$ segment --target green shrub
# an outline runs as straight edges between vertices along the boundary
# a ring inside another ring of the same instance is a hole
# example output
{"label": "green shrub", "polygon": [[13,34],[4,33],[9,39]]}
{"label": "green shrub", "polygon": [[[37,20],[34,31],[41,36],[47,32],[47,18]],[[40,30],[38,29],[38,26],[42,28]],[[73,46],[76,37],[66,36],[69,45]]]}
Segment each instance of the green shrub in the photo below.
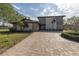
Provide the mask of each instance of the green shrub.
{"label": "green shrub", "polygon": [[72,32],[65,32],[61,34],[61,36],[67,39],[75,41],[79,41],[79,33],[74,32],[70,33]]}

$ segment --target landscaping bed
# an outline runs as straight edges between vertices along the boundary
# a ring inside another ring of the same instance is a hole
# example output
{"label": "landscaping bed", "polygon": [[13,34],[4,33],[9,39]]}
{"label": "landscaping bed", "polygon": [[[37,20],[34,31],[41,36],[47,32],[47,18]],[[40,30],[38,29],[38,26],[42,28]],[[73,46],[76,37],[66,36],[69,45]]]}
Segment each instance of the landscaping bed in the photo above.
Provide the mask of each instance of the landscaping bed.
{"label": "landscaping bed", "polygon": [[64,32],[60,35],[63,37],[67,39],[72,40],[78,42],[79,42],[79,32]]}
{"label": "landscaping bed", "polygon": [[8,30],[1,30],[0,33],[0,53],[4,52],[5,50],[13,46],[24,39],[25,38],[31,34],[31,32],[11,32]]}

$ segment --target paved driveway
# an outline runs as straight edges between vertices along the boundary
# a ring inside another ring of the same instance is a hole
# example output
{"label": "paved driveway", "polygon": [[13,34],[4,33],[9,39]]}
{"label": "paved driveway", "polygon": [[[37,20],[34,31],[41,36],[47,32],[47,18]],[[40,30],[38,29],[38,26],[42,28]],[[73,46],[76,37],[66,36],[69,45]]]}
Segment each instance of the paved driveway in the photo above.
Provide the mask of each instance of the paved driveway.
{"label": "paved driveway", "polygon": [[60,33],[54,32],[34,32],[34,33],[19,43],[13,47],[9,49],[1,55],[7,55],[8,56],[12,55],[19,56],[17,55],[22,56],[29,55],[33,56],[31,55],[35,56],[33,55],[38,56],[36,55],[40,56],[44,56],[49,55],[47,56],[51,55],[49,56],[54,55],[79,55],[79,43],[74,42],[64,39],[60,37]]}

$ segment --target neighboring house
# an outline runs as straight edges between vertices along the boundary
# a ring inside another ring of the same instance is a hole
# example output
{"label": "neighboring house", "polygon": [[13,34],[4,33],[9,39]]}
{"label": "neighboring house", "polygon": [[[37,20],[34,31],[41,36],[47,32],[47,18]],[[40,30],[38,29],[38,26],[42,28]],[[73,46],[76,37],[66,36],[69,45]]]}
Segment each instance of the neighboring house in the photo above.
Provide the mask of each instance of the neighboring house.
{"label": "neighboring house", "polygon": [[46,30],[50,31],[51,30],[63,30],[63,17],[65,16],[40,16],[42,17],[38,17],[38,20],[40,21],[35,21],[29,18],[30,19],[23,19],[25,25],[21,28],[22,27],[18,26],[16,21],[14,22],[10,22],[13,24],[13,28],[12,26],[11,30],[19,31],[23,30],[21,31],[33,31]]}

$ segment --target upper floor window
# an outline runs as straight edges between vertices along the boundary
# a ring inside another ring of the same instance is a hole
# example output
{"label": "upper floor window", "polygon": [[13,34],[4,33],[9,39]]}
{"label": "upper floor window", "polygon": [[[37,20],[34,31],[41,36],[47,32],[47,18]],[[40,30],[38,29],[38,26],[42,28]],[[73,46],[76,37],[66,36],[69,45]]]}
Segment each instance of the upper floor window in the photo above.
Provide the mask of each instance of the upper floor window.
{"label": "upper floor window", "polygon": [[56,19],[54,19],[53,18],[52,23],[55,23],[56,21]]}

